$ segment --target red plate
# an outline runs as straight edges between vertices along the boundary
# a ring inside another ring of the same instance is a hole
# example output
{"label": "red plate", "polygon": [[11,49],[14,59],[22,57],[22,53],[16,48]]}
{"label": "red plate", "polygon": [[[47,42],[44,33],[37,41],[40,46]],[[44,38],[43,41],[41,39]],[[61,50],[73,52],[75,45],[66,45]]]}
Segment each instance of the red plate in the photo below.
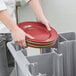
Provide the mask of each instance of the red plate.
{"label": "red plate", "polygon": [[28,42],[27,46],[35,48],[48,48],[53,46],[56,42],[54,42],[49,45],[42,45],[44,46],[39,45],[29,44]]}
{"label": "red plate", "polygon": [[44,46],[50,45],[56,42],[57,41],[54,41],[50,42],[50,44],[39,44],[27,42],[25,43],[33,45]]}
{"label": "red plate", "polygon": [[51,27],[49,27],[53,30],[49,31],[47,30],[44,24],[43,24],[39,22],[24,22],[20,23],[17,25],[27,33],[34,37],[34,39],[31,39],[27,37],[27,40],[29,40],[33,42],[37,42],[44,43],[53,41],[57,39],[58,35],[56,31],[54,31],[56,30]]}

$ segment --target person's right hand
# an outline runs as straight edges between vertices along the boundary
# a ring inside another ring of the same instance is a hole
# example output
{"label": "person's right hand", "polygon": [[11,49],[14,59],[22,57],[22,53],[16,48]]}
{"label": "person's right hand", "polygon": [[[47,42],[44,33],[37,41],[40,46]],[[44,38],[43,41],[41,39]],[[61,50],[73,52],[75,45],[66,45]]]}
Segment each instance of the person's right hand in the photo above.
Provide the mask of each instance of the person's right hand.
{"label": "person's right hand", "polygon": [[32,39],[35,39],[33,37],[23,31],[22,29],[18,28],[14,30],[11,32],[11,33],[13,40],[21,46],[24,47],[26,47],[26,41],[25,40],[26,36]]}

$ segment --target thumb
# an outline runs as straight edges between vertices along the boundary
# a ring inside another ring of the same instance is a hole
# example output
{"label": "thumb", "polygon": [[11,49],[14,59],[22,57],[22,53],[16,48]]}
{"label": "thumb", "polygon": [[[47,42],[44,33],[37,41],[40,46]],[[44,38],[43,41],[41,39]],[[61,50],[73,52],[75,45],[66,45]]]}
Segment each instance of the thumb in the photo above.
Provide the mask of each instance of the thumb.
{"label": "thumb", "polygon": [[45,24],[47,29],[49,30],[47,31],[51,31],[51,30],[49,22],[48,24]]}
{"label": "thumb", "polygon": [[31,39],[33,39],[35,38],[30,35],[26,33],[26,36]]}

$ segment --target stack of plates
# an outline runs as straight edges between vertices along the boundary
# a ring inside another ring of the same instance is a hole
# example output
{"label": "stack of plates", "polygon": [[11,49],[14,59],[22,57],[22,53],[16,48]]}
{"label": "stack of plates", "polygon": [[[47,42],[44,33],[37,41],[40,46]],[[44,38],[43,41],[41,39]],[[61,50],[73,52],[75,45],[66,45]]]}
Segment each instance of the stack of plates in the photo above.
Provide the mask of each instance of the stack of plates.
{"label": "stack of plates", "polygon": [[27,37],[26,40],[27,46],[33,47],[36,48],[47,48],[53,46],[56,42],[58,35],[55,29],[51,27],[50,26],[51,30],[52,31],[48,31],[45,25],[39,22],[21,22],[23,23],[19,23],[18,26],[23,30],[25,30],[23,31],[29,34],[33,37],[35,38],[33,39],[31,39]]}

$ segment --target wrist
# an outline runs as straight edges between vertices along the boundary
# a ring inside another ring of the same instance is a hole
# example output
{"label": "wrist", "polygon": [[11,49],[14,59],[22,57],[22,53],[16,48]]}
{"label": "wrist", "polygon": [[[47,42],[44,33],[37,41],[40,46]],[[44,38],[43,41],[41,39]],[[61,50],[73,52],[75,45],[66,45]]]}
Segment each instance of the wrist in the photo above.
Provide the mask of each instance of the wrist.
{"label": "wrist", "polygon": [[47,18],[43,15],[41,16],[36,16],[36,19],[43,20],[41,19],[45,19]]}
{"label": "wrist", "polygon": [[19,28],[17,25],[16,26],[9,29],[11,31],[9,32],[14,32],[18,30]]}

